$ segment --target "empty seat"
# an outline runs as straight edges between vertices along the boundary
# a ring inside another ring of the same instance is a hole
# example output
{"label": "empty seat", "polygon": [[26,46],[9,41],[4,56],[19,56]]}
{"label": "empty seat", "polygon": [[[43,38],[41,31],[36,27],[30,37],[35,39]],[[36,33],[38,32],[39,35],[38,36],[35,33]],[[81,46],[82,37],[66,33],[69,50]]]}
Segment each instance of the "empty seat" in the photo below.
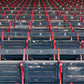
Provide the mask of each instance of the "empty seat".
{"label": "empty seat", "polygon": [[25,84],[59,84],[58,70],[59,66],[58,68],[58,63],[56,62],[44,62],[46,61],[42,62],[38,61],[37,62],[33,61],[34,62],[29,61],[31,62],[25,62],[24,65],[24,73],[25,77],[24,75],[25,79]]}
{"label": "empty seat", "polygon": [[80,47],[80,42],[76,41],[72,40],[74,41],[68,40],[58,40],[60,41],[56,41],[56,47],[60,49],[79,49]]}
{"label": "empty seat", "polygon": [[14,62],[2,61],[4,62],[0,62],[0,84],[14,84],[18,83],[21,84],[21,77],[20,66],[19,62]]}
{"label": "empty seat", "polygon": [[[29,46],[29,49],[53,49],[53,41],[45,40],[32,40],[28,42]],[[29,55],[29,60],[31,58],[32,59],[39,60],[37,59],[42,60],[48,60],[54,57],[51,55]]]}
{"label": "empty seat", "polygon": [[29,43],[29,49],[53,49],[53,41],[45,40],[32,40],[30,41],[29,41],[28,45]]}
{"label": "empty seat", "polygon": [[2,49],[22,49],[26,47],[25,41],[23,40],[3,40],[1,44],[2,45]]}
{"label": "empty seat", "polygon": [[82,61],[63,61],[63,66],[62,71],[63,77],[62,75],[63,79],[63,84],[70,84],[72,82],[74,84],[84,84],[84,62]]}
{"label": "empty seat", "polygon": [[[58,40],[60,41],[56,41],[56,48],[63,49],[80,49],[80,42],[76,41],[64,40]],[[80,59],[80,56],[79,55],[75,55],[71,54],[73,55],[60,55],[60,59],[65,60],[71,60]]]}
{"label": "empty seat", "polygon": [[[26,48],[26,44],[24,40],[3,40],[1,43],[1,48],[4,49],[21,49]],[[5,59],[13,59],[17,60],[17,59],[21,60],[22,59],[22,55],[16,55],[18,54],[14,55],[2,55],[2,58]]]}

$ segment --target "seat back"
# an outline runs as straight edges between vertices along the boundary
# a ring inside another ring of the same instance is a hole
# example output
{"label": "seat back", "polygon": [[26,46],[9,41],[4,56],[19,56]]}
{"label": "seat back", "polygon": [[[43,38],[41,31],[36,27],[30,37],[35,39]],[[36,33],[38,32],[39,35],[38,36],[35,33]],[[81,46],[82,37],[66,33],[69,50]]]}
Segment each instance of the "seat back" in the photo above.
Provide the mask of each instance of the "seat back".
{"label": "seat back", "polygon": [[60,41],[57,41],[56,46],[57,48],[62,49],[79,49],[80,47],[80,42],[76,41],[74,41],[66,40],[67,41],[64,40]]}
{"label": "seat back", "polygon": [[63,69],[62,67],[63,73],[62,71],[63,75],[63,84],[70,84],[71,81],[73,84],[84,84],[84,62],[78,61],[79,62],[75,61],[71,62],[67,61],[69,62],[65,61],[67,62],[63,62]]}
{"label": "seat back", "polygon": [[[45,40],[32,40],[28,42],[29,46],[29,49],[53,49],[53,41]],[[39,60],[37,59],[42,60],[49,60],[49,59],[54,57],[51,55],[29,55],[29,60],[31,58],[32,59]]]}
{"label": "seat back", "polygon": [[53,41],[45,40],[33,40],[29,41],[29,49],[53,49]]}
{"label": "seat back", "polygon": [[[22,49],[26,47],[26,43],[25,40],[3,40],[1,43],[1,48],[4,49]],[[19,60],[17,59],[22,60],[22,55],[20,55],[14,54],[16,55],[12,54],[14,55],[10,54],[12,55],[2,55],[3,60],[4,59],[8,59],[17,60]]]}
{"label": "seat back", "polygon": [[[79,49],[80,47],[80,42],[76,41],[64,40],[58,40],[60,41],[56,41],[56,48],[63,49]],[[79,59],[80,59],[80,56],[78,55],[60,55],[60,59],[63,60],[71,60],[74,59],[72,60]]]}
{"label": "seat back", "polygon": [[20,70],[20,66],[19,62],[12,62],[14,61],[10,62],[6,61],[8,62],[3,61],[5,62],[0,62],[0,84],[14,84],[18,83],[21,84],[21,76],[20,73],[21,75]]}
{"label": "seat back", "polygon": [[58,67],[59,69],[58,64],[57,62],[48,62],[42,61],[44,62],[38,61],[37,62],[35,61],[31,62],[25,62],[24,65],[24,70],[25,80],[25,84],[59,84],[58,81],[59,81],[58,74]]}
{"label": "seat back", "polygon": [[2,49],[22,49],[26,47],[26,44],[24,40],[4,40],[3,42],[2,40],[1,46],[2,44]]}

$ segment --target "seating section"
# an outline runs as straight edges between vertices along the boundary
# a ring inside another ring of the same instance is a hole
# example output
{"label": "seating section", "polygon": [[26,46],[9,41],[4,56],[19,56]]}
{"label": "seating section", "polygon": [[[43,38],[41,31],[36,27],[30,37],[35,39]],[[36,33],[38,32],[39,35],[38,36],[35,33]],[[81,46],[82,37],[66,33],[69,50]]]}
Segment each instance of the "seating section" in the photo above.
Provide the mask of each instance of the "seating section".
{"label": "seating section", "polygon": [[[52,61],[26,61],[23,63],[22,64],[19,60],[18,62],[14,61],[4,61],[0,62],[0,84],[42,84],[42,83],[45,84],[61,84],[59,83],[64,84],[83,84],[84,82],[83,78],[84,79],[83,69],[84,67],[83,65],[84,63],[83,61],[64,61],[60,62]],[[60,71],[61,69],[61,73]],[[23,79],[23,83],[22,82]]]}
{"label": "seating section", "polygon": [[84,57],[84,7],[84,0],[0,0],[0,61],[0,84],[84,84],[84,78],[83,69],[84,61],[83,63]]}

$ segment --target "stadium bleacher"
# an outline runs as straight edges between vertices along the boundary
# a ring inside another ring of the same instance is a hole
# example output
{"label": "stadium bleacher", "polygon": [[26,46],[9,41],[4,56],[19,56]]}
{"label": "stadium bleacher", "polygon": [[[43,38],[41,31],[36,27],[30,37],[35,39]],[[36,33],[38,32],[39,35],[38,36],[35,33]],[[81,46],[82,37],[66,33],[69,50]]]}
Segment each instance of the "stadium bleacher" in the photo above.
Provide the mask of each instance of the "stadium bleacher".
{"label": "stadium bleacher", "polygon": [[84,84],[84,71],[83,73],[84,67],[84,41],[83,43],[84,37],[84,0],[0,0],[0,84]]}

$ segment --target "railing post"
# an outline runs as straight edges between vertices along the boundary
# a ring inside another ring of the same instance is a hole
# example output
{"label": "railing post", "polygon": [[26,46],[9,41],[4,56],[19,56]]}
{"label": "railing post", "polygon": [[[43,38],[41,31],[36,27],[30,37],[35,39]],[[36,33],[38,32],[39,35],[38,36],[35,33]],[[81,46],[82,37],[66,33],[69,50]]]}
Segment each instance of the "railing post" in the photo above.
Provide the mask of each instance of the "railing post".
{"label": "railing post", "polygon": [[[53,49],[56,49],[56,45],[55,41],[56,43],[55,39],[54,42]],[[54,53],[53,58],[54,56],[54,62],[56,58],[55,54]]]}
{"label": "railing post", "polygon": [[[80,50],[81,49],[83,49],[83,40],[81,40]],[[82,55],[80,55],[80,60],[82,60]]]}
{"label": "railing post", "polygon": [[[1,43],[0,45],[0,50],[1,48]],[[1,59],[1,54],[0,56],[0,61]]]}
{"label": "railing post", "polygon": [[60,57],[59,48],[57,48],[57,54],[58,62],[60,62]]}
{"label": "railing post", "polygon": [[79,41],[79,33],[77,31],[77,41]]}
{"label": "railing post", "polygon": [[59,84],[62,84],[62,62],[60,62],[59,73]]}
{"label": "railing post", "polygon": [[4,39],[4,31],[2,31],[2,34],[1,41],[5,40]]}
{"label": "railing post", "polygon": [[23,67],[23,63],[21,61],[20,65],[21,73],[21,84],[24,84],[24,76]]}
{"label": "railing post", "polygon": [[25,62],[25,47],[23,50],[23,62]]}

